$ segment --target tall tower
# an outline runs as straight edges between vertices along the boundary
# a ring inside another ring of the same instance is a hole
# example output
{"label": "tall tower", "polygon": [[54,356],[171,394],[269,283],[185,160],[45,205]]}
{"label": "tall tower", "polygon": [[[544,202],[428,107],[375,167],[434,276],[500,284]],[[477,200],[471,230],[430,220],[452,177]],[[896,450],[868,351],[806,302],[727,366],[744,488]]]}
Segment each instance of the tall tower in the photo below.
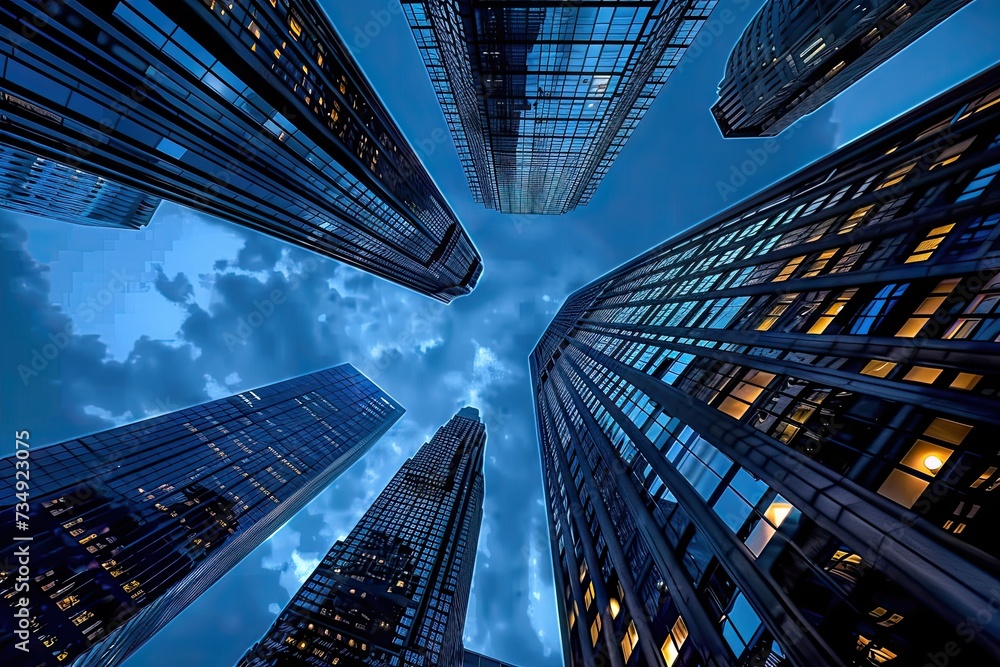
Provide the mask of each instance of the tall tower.
{"label": "tall tower", "polygon": [[471,291],[482,270],[481,259],[460,222],[316,0],[236,0],[230,3],[195,0],[124,0],[103,3],[72,0],[56,3],[11,0],[0,7],[0,143],[207,213],[337,259],[445,302]]}
{"label": "tall tower", "polygon": [[159,204],[159,199],[86,172],[8,146],[0,145],[0,209],[84,225],[130,229],[139,229],[149,223]]}
{"label": "tall tower", "polygon": [[570,296],[530,356],[565,652],[568,665],[655,666],[987,665],[1000,662],[1000,545],[993,537],[1000,514],[1000,223],[1000,66],[995,66],[764,191],[657,246]]}
{"label": "tall tower", "polygon": [[484,488],[483,461],[486,433],[476,408],[465,407],[446,424],[403,465],[348,536],[336,543],[264,636],[238,663],[240,667],[283,665],[419,666],[463,667],[462,638],[481,523]]}
{"label": "tall tower", "polygon": [[802,117],[815,111],[967,4],[969,0],[809,0],[767,0],[745,31],[731,53],[712,113],[725,137],[758,137],[778,134]]}
{"label": "tall tower", "polygon": [[628,3],[553,0],[513,3],[494,0],[402,0],[402,5],[435,88],[476,201],[507,214],[561,214],[586,204],[714,7],[716,0],[638,0]]}
{"label": "tall tower", "polygon": [[[350,365],[343,365],[30,452],[30,512],[16,506],[15,456],[4,458],[4,467],[12,472],[0,481],[0,513],[9,526],[15,526],[15,511],[30,516],[2,546],[0,660],[4,665],[100,667],[121,663],[363,455],[401,415],[404,409]],[[21,607],[30,610],[28,633],[19,624]],[[21,550],[29,550],[26,564]]]}

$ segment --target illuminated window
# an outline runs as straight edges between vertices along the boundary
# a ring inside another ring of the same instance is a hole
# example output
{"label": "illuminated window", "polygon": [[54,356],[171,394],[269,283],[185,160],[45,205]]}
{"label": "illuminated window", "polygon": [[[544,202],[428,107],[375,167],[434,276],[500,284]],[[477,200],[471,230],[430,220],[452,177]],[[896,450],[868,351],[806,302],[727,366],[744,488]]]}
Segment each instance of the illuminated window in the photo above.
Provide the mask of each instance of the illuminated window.
{"label": "illuminated window", "polygon": [[944,369],[938,369],[921,366],[914,366],[902,379],[927,384],[932,384],[942,373]]}
{"label": "illuminated window", "polygon": [[740,419],[776,375],[751,369],[735,387],[730,391],[728,395],[718,407],[720,411],[736,419]]}
{"label": "illuminated window", "polygon": [[975,141],[976,136],[972,136],[964,141],[944,149],[938,157],[934,164],[929,167],[929,170],[939,167],[947,166],[960,158],[965,149]]}
{"label": "illuminated window", "polygon": [[592,641],[592,645],[596,647],[601,627],[601,622],[599,614],[595,619],[591,626],[590,631]]}
{"label": "illuminated window", "polygon": [[897,169],[888,175],[886,179],[875,189],[878,190],[893,186],[898,184],[904,180],[906,176],[913,168],[917,164],[915,161],[907,164]]}
{"label": "illuminated window", "polygon": [[913,263],[925,261],[931,257],[950,231],[955,227],[954,223],[937,227],[929,231],[925,240],[918,244],[910,256],[906,259],[904,263]]}
{"label": "illuminated window", "polygon": [[875,377],[883,378],[887,377],[892,370],[898,365],[894,362],[878,360],[872,360],[862,369],[861,373],[867,375]]}
{"label": "illuminated window", "polygon": [[777,496],[771,503],[762,515],[762,520],[758,522],[745,541],[746,547],[758,558],[766,546],[788,516],[795,508],[781,496]]}
{"label": "illuminated window", "polygon": [[612,597],[609,604],[612,618],[616,618],[620,612],[620,603],[616,598]]}
{"label": "illuminated window", "polygon": [[854,230],[874,207],[874,205],[868,205],[857,210],[848,217],[838,230],[836,234],[845,234]]}
{"label": "illuminated window", "polygon": [[928,478],[936,477],[954,451],[953,447],[960,445],[971,430],[971,426],[947,419],[936,417],[923,433],[923,438],[917,439],[900,461],[900,465],[912,471],[920,473],[919,477],[901,469],[893,470],[877,492],[905,507],[910,508],[929,486]]}
{"label": "illuminated window", "polygon": [[289,25],[290,31],[292,35],[296,39],[302,35],[302,27],[301,25],[294,15],[289,15]]}
{"label": "illuminated window", "polygon": [[988,341],[997,339],[1000,335],[1000,274],[996,274],[984,287],[980,294],[973,298],[963,312],[963,316],[957,319],[941,337],[945,339],[964,339],[969,338]]}
{"label": "illuminated window", "polygon": [[792,258],[772,280],[772,282],[782,282],[788,279],[804,260],[806,256],[801,256]]}
{"label": "illuminated window", "polygon": [[798,293],[793,293],[789,294],[784,294],[780,295],[762,322],[755,329],[759,331],[768,331],[787,310],[799,295]]}
{"label": "illuminated window", "polygon": [[913,338],[917,335],[930,318],[944,302],[946,297],[955,289],[960,281],[959,278],[942,280],[912,314],[924,317],[912,317],[908,319],[895,335],[899,337]]}
{"label": "illuminated window", "polygon": [[633,621],[630,621],[626,633],[621,642],[621,645],[625,662],[628,662],[635,648],[638,644],[638,634]]}
{"label": "illuminated window", "polygon": [[804,278],[816,277],[826,266],[832,257],[837,253],[838,249],[835,248],[822,252],[802,276]]}
{"label": "illuminated window", "polygon": [[807,332],[809,334],[823,334],[828,327],[856,293],[858,289],[851,289],[845,291],[838,296],[832,304],[828,307]]}
{"label": "illuminated window", "polygon": [[978,383],[982,379],[982,375],[967,373],[960,373],[950,385],[949,387],[964,390],[972,390]]}

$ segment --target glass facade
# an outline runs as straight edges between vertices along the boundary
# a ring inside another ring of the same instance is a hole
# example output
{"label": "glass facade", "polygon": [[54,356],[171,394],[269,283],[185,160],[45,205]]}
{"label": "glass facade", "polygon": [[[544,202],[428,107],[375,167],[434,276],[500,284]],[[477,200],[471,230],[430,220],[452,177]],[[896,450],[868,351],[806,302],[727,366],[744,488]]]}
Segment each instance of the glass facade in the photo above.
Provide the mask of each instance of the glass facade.
{"label": "glass facade", "polygon": [[777,135],[800,118],[816,110],[968,3],[971,0],[812,0],[804,3],[791,0],[767,0],[737,43],[728,61],[724,78],[719,87],[719,100],[711,109],[725,137],[755,137]]}
{"label": "glass facade", "polygon": [[995,66],[760,193],[663,243],[571,295],[530,356],[565,656],[570,665],[662,666],[983,665],[1000,663],[1000,546],[994,535],[1000,512],[1000,179],[1000,66]]}
{"label": "glass facade", "polygon": [[[344,365],[30,452],[30,542],[6,542],[0,556],[5,565],[0,576],[0,596],[4,610],[0,624],[0,662],[5,665],[48,665],[117,666],[290,518],[369,449],[404,412],[400,406],[352,366]],[[16,649],[15,609],[26,596],[31,610],[29,652]],[[0,480],[0,513],[9,526],[15,526],[15,475]],[[15,567],[23,544],[30,549],[30,577],[24,590]],[[6,457],[4,467],[14,472],[14,457]]]}
{"label": "glass facade", "polygon": [[402,0],[402,5],[447,120],[476,201],[508,214],[561,214],[588,203],[605,174],[714,7],[716,0],[638,0],[627,2],[600,0],[543,0],[516,3],[493,0]]}
{"label": "glass facade", "polygon": [[129,229],[139,229],[147,224],[155,212],[160,200],[103,178],[11,147],[0,145],[0,208],[31,215],[35,215],[78,224]]}
{"label": "glass facade", "polygon": [[98,4],[73,0],[55,3],[12,0],[0,8],[0,142],[262,232],[340,260],[445,302],[472,290],[482,270],[481,258],[455,215],[315,0],[244,0],[228,3],[194,0],[126,0]]}
{"label": "glass facade", "polygon": [[462,637],[481,523],[484,488],[483,461],[486,433],[477,409],[464,407],[404,464],[347,537],[337,542],[263,637],[237,664],[241,667],[260,667],[278,665],[338,665],[382,667],[462,667]]}

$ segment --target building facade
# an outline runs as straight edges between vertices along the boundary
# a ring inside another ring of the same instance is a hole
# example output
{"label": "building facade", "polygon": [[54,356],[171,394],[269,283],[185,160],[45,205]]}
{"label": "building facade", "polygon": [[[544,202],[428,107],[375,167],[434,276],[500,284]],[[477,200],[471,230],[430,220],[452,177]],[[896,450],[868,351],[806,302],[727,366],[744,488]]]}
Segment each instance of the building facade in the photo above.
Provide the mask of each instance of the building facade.
{"label": "building facade", "polygon": [[1000,514],[1000,400],[1000,66],[994,67],[760,193],[663,243],[569,296],[531,356],[558,600],[567,665],[678,666],[986,665],[1000,662],[1000,544],[992,537]]}
{"label": "building facade", "polygon": [[725,77],[719,86],[719,99],[711,110],[725,137],[756,137],[777,135],[802,117],[815,111],[961,8],[970,0],[859,0],[811,0],[803,3],[790,0],[767,0],[734,47],[726,67]]}
{"label": "building facade", "polygon": [[483,461],[486,433],[476,408],[463,408],[404,464],[347,537],[337,542],[263,637],[239,662],[240,667],[259,667],[277,665],[340,665],[382,667],[462,667],[462,638],[481,523],[484,488]]}
{"label": "building facade", "polygon": [[131,229],[139,229],[147,224],[159,205],[159,199],[100,177],[11,147],[0,145],[0,209],[84,225]]}
{"label": "building facade", "polygon": [[0,142],[242,225],[342,261],[445,302],[472,290],[482,270],[480,256],[451,208],[315,0],[242,0],[224,3],[195,0],[125,0],[103,3],[70,0],[58,3],[11,0],[0,11]]}
{"label": "building facade", "polygon": [[[0,511],[9,526],[15,526],[15,502],[30,502],[29,521],[23,529],[31,541],[5,541],[0,556],[4,564],[0,582],[4,611],[0,624],[0,660],[4,665],[34,667],[54,665],[103,666],[119,664],[302,508],[370,448],[404,412],[400,406],[352,366],[344,365],[30,452],[30,500],[17,500],[13,473],[0,482]],[[16,609],[30,608],[29,636],[18,635]],[[25,544],[30,551],[28,576],[14,567]],[[7,457],[3,464],[14,473],[14,457]]]}
{"label": "building facade", "polygon": [[476,201],[507,214],[561,214],[588,203],[606,173],[714,7],[716,0],[639,0],[632,2],[541,0],[524,4],[489,0],[402,0],[402,5],[443,110]]}

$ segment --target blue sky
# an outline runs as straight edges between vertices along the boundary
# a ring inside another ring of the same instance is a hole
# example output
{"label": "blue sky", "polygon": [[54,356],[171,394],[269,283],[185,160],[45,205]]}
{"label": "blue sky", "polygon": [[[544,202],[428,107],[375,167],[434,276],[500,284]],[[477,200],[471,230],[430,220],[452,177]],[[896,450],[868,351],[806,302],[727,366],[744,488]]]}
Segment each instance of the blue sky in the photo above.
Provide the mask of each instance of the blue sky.
{"label": "blue sky", "polygon": [[[734,192],[722,187],[761,140],[723,140],[709,113],[729,50],[759,5],[759,0],[721,0],[712,20],[627,145],[589,206],[562,217],[503,216],[474,204],[432,89],[396,0],[325,1],[329,14],[485,257],[485,273],[474,293],[447,306],[305,251],[173,205],[163,205],[146,230],[131,232],[88,228],[1,213],[4,341],[2,375],[4,432],[28,427],[36,443],[50,443],[344,362],[356,364],[407,408],[406,416],[356,465],[129,660],[127,667],[230,666],[264,631],[335,539],[346,534],[403,461],[462,405],[478,405],[488,428],[485,515],[466,630],[466,646],[527,667],[561,665],[536,437],[526,360],[531,348],[567,294],[649,247],[775,181],[1000,59],[1000,5],[997,0],[977,0],[827,106],[801,122]],[[37,374],[22,380],[16,369],[71,323],[72,331],[59,355]],[[239,336],[240,324],[275,287],[289,295],[248,337]]]}

